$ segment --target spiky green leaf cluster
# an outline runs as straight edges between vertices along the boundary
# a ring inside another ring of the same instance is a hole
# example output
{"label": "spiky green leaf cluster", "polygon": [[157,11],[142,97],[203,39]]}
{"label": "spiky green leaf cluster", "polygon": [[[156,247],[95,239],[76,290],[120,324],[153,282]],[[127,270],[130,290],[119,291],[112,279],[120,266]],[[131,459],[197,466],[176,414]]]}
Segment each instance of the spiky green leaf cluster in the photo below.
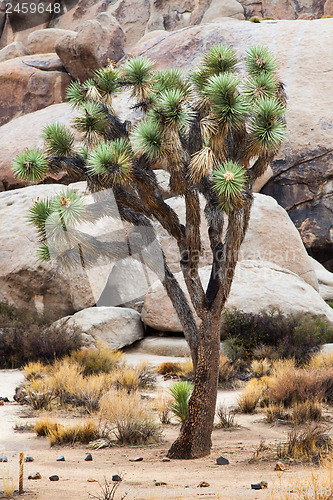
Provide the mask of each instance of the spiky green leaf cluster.
{"label": "spiky green leaf cluster", "polygon": [[278,149],[286,134],[285,124],[282,118],[286,110],[276,98],[261,98],[256,103],[249,127],[250,139],[250,150],[253,155],[264,153],[275,153]]}
{"label": "spiky green leaf cluster", "polygon": [[132,88],[132,96],[135,97],[140,101],[144,101],[148,99],[151,90],[152,78],[152,70],[154,63],[147,58],[142,56],[131,58],[122,66],[122,74],[126,83]]}
{"label": "spiky green leaf cluster", "polygon": [[74,143],[74,135],[65,125],[58,122],[56,122],[45,126],[42,131],[42,137],[45,142],[46,154],[51,155],[67,156],[71,155]]}
{"label": "spiky green leaf cluster", "polygon": [[203,59],[202,66],[208,76],[219,75],[217,74],[228,72],[232,72],[236,70],[239,61],[237,56],[235,52],[229,45],[225,44],[216,44],[204,55]]}
{"label": "spiky green leaf cluster", "polygon": [[76,129],[84,134],[84,139],[88,145],[94,145],[99,139],[105,135],[106,131],[108,125],[106,116],[101,106],[96,102],[90,101],[86,101],[81,107],[81,114],[73,119],[73,125]]}
{"label": "spiky green leaf cluster", "polygon": [[45,221],[45,231],[47,240],[48,239],[65,237],[64,231],[65,232],[74,227],[78,224],[86,220],[86,209],[83,198],[80,194],[68,188],[66,190],[59,193],[50,200],[50,208],[51,212]]}
{"label": "spiky green leaf cluster", "polygon": [[116,95],[121,91],[122,87],[122,81],[121,76],[119,70],[109,66],[99,69],[94,72],[94,76],[93,81],[94,79],[95,84],[102,96],[109,95]]}
{"label": "spiky green leaf cluster", "polygon": [[134,150],[139,153],[145,153],[152,160],[156,159],[162,155],[163,151],[163,133],[160,128],[158,122],[149,117],[141,122],[136,126],[131,136],[131,140]]}
{"label": "spiky green leaf cluster", "polygon": [[154,106],[154,115],[157,120],[161,120],[162,124],[167,126],[170,125],[174,126],[179,130],[183,130],[189,126],[194,116],[192,110],[187,104],[183,94],[181,90],[176,88],[162,91],[159,95]]}
{"label": "spiky green leaf cluster", "polygon": [[271,53],[266,47],[262,46],[255,46],[248,49],[245,58],[245,65],[248,72],[252,75],[257,75],[263,72],[273,73],[277,68],[277,61]]}
{"label": "spiky green leaf cluster", "polygon": [[123,138],[113,141],[104,143],[102,142],[97,146],[95,150],[90,153],[87,159],[87,165],[91,174],[95,175],[99,175],[112,185],[121,184],[129,184],[133,178],[133,166],[134,156],[129,141]]}
{"label": "spiky green leaf cluster", "polygon": [[219,164],[213,171],[213,189],[217,195],[222,209],[228,212],[241,205],[242,201],[242,191],[244,190],[246,183],[246,173],[243,167],[242,167],[237,163],[231,161],[227,161],[222,164]]}
{"label": "spiky green leaf cluster", "polygon": [[37,148],[31,149],[26,149],[17,155],[13,162],[12,168],[15,175],[20,179],[25,180],[29,182],[37,182],[41,181],[44,177],[47,171],[48,167],[47,160],[44,154],[41,150]]}
{"label": "spiky green leaf cluster", "polygon": [[190,83],[187,81],[185,81],[182,71],[177,68],[173,68],[166,70],[162,71],[158,71],[154,73],[152,81],[152,86],[153,92],[157,95],[161,92],[173,89],[176,89],[180,91],[184,97],[189,96],[190,92]]}
{"label": "spiky green leaf cluster", "polygon": [[256,75],[250,77],[246,80],[243,91],[244,95],[251,101],[254,101],[263,97],[271,98],[275,96],[277,92],[278,88],[278,81],[274,74],[265,72],[263,72]]}
{"label": "spiky green leaf cluster", "polygon": [[205,87],[203,92],[211,107],[214,114],[220,122],[230,128],[238,128],[243,125],[247,115],[247,105],[243,96],[238,92],[237,87],[239,83],[239,78],[230,73],[225,73],[211,77]]}
{"label": "spiky green leaf cluster", "polygon": [[78,107],[84,103],[85,99],[86,93],[81,84],[79,81],[73,81],[68,87],[66,91],[66,97],[67,99],[74,108]]}
{"label": "spiky green leaf cluster", "polygon": [[38,198],[33,204],[33,206],[29,209],[27,217],[28,222],[34,225],[41,240],[46,240],[46,234],[45,225],[48,218],[52,213],[53,209],[52,208],[52,204],[51,200],[47,199],[40,200]]}

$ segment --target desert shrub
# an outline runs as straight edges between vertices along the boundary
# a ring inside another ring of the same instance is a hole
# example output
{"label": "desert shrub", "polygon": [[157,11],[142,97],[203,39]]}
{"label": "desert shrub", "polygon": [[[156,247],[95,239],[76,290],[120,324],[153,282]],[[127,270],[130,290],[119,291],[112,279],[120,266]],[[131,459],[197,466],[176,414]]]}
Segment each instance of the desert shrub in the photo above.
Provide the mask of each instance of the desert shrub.
{"label": "desert shrub", "polygon": [[56,394],[59,399],[61,405],[71,402],[71,396],[76,390],[79,380],[82,380],[82,374],[83,368],[79,364],[68,357],[63,358],[65,359],[60,360],[56,360],[50,370],[49,377],[50,375],[51,384]]}
{"label": "desert shrub", "polygon": [[278,448],[278,454],[280,458],[289,458],[306,461],[310,460],[317,461],[328,453],[332,451],[332,440],[325,427],[313,423],[308,425],[305,429],[300,431],[296,429],[293,429],[289,432],[287,442],[282,444]]}
{"label": "desert shrub", "polygon": [[[93,494],[89,493],[89,498],[92,498],[98,500],[115,500],[116,498],[117,490],[121,484],[120,481],[115,482],[111,482],[104,478],[104,483],[98,482],[99,488],[100,486],[100,493],[98,496]],[[126,495],[126,492],[125,495],[120,498],[120,500],[124,499]],[[122,480],[122,476],[120,476],[121,478]]]}
{"label": "desert shrub", "polygon": [[191,359],[189,358],[185,358],[185,360],[179,363],[179,368],[177,372],[177,376],[187,379],[192,379],[194,374],[193,367],[193,363]]}
{"label": "desert shrub", "polygon": [[286,367],[285,370],[280,370],[278,375],[268,378],[268,397],[270,401],[277,403],[282,403],[285,407],[289,407],[298,403],[305,402],[310,399],[317,398],[321,400],[325,397],[325,388],[322,377],[320,372],[313,370],[308,370],[291,367]]}
{"label": "desert shrub", "polygon": [[72,357],[79,365],[83,367],[83,374],[88,375],[101,373],[108,373],[112,372],[115,368],[121,364],[123,360],[123,356],[121,352],[117,350],[110,350],[107,346],[102,344],[98,344],[96,348],[87,349],[83,349],[76,351],[72,353]]}
{"label": "desert shrub", "polygon": [[269,374],[271,368],[271,364],[269,360],[266,358],[262,359],[254,359],[251,364],[251,370],[254,376],[258,378],[265,376]]}
{"label": "desert shrub", "polygon": [[78,332],[69,331],[65,326],[61,328],[57,328],[50,326],[50,320],[44,316],[39,317],[24,310],[18,310],[12,307],[2,303],[0,307],[0,368],[14,368],[19,367],[31,361],[51,362],[56,358],[60,358],[81,347],[81,336]]}
{"label": "desert shrub", "polygon": [[152,388],[154,388],[156,384],[156,373],[155,369],[150,363],[146,362],[142,362],[138,364],[137,369],[139,381],[139,389]]}
{"label": "desert shrub", "polygon": [[157,367],[157,373],[161,375],[178,374],[180,369],[181,369],[180,364],[181,363],[166,362],[161,364]]}
{"label": "desert shrub", "polygon": [[322,407],[321,402],[317,399],[312,400],[308,400],[304,402],[296,403],[292,409],[291,418],[294,424],[298,425],[313,421],[314,422],[318,422],[322,420]]}
{"label": "desert shrub", "polygon": [[105,429],[105,432],[114,434],[119,442],[123,444],[135,445],[152,442],[158,442],[161,437],[161,432],[159,427],[154,421],[148,405],[143,403],[138,393],[133,392],[110,390],[102,399],[100,403],[100,412],[99,414],[101,422]]}
{"label": "desert shrub", "polygon": [[268,16],[264,16],[262,19],[263,21],[266,20],[275,20],[275,18],[273,17]]}
{"label": "desert shrub", "polygon": [[253,413],[258,405],[259,401],[263,394],[266,389],[266,385],[261,380],[255,379],[251,379],[247,384],[238,398],[237,405],[238,410],[243,413]]}
{"label": "desert shrub", "polygon": [[54,428],[49,430],[47,437],[51,446],[57,445],[72,444],[76,443],[87,444],[91,441],[93,441],[101,437],[100,434],[98,424],[92,420],[86,420],[83,422],[78,422],[74,424],[67,426],[58,425],[58,426]]}
{"label": "desert shrub", "polygon": [[154,406],[158,414],[160,422],[163,424],[169,424],[170,422],[171,410],[172,399],[170,395],[163,392],[159,392],[154,402]]}
{"label": "desert shrub", "polygon": [[[258,346],[269,346],[274,349],[276,356],[283,358],[294,357],[298,363],[306,362],[311,354],[318,350],[321,343],[330,342],[333,338],[333,329],[325,322],[319,318],[313,319],[299,315],[285,315],[280,311],[275,308],[267,312],[263,311],[257,314],[236,310],[224,312],[221,333],[222,338],[227,349],[227,353],[231,360],[237,359],[236,356],[248,359],[253,358]],[[228,349],[232,351],[230,355]]]}
{"label": "desert shrub", "polygon": [[34,426],[34,430],[37,436],[44,437],[49,435],[51,431],[56,431],[61,425],[55,421],[47,417],[45,417],[36,421],[35,425]]}
{"label": "desert shrub", "polygon": [[188,405],[189,399],[193,390],[193,384],[187,381],[181,381],[172,385],[169,389],[172,396],[174,400],[172,402],[171,406],[171,410],[179,421],[182,422],[186,419],[188,411]]}
{"label": "desert shrub", "polygon": [[259,17],[255,16],[253,16],[248,20],[251,22],[255,23],[259,23],[261,22]]}
{"label": "desert shrub", "polygon": [[232,384],[232,382],[237,375],[237,371],[234,365],[230,362],[228,358],[225,354],[221,353],[220,355],[219,362],[219,367],[218,378],[219,384],[226,387],[230,387]]}
{"label": "desert shrub", "polygon": [[312,356],[306,366],[306,368],[313,369],[324,369],[333,368],[333,352],[329,352],[325,353],[321,352]]}
{"label": "desert shrub", "polygon": [[289,417],[286,413],[284,405],[281,403],[270,403],[264,408],[265,412],[265,419],[267,423],[271,423],[277,420],[284,420]]}
{"label": "desert shrub", "polygon": [[25,387],[26,395],[33,409],[38,410],[49,410],[52,406],[52,402],[55,398],[55,393],[48,377],[43,378],[36,378],[31,380]]}
{"label": "desert shrub", "polygon": [[35,362],[30,362],[27,364],[23,366],[22,371],[24,375],[26,380],[29,381],[33,379],[40,378],[44,375],[47,369],[45,365],[42,362],[39,361]]}
{"label": "desert shrub", "polygon": [[135,391],[139,388],[139,373],[137,369],[132,367],[123,366],[114,371],[111,376],[112,384],[116,389],[121,390],[125,390],[129,393]]}
{"label": "desert shrub", "polygon": [[218,422],[216,425],[217,428],[230,428],[237,427],[238,424],[235,421],[235,417],[234,413],[226,408],[222,405],[219,405],[216,410],[216,417],[218,418]]}

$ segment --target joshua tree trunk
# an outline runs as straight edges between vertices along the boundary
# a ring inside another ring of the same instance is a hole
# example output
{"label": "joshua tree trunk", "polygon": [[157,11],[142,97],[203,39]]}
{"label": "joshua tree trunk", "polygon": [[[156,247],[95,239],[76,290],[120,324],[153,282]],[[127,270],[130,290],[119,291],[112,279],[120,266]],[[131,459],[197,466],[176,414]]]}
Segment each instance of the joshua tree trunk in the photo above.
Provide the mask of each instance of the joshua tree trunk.
{"label": "joshua tree trunk", "polygon": [[181,429],[180,435],[172,445],[167,456],[171,458],[185,459],[198,458],[209,454],[212,445],[211,440],[216,405],[219,361],[220,347],[220,335],[219,331],[220,319],[219,315],[214,317],[212,312],[207,312],[206,316],[203,320],[200,327],[199,334],[198,353],[194,389],[189,402],[188,416]]}

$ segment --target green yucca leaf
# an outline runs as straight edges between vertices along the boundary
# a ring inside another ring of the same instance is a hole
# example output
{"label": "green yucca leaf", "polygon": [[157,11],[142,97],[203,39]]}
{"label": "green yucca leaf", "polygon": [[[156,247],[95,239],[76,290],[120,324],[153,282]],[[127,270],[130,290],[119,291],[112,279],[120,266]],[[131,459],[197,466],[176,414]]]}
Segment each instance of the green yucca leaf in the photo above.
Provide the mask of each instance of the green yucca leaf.
{"label": "green yucca leaf", "polygon": [[153,74],[153,81],[152,86],[155,93],[159,93],[168,90],[172,89],[176,89],[180,91],[184,97],[190,95],[190,83],[185,81],[184,80],[183,73],[177,68],[173,68],[163,71],[158,71]]}
{"label": "green yucca leaf", "polygon": [[82,146],[78,149],[78,154],[83,158],[86,160],[88,156],[89,153],[88,150],[87,146],[84,145]]}
{"label": "green yucca leaf", "polygon": [[233,49],[229,46],[225,44],[219,44],[212,47],[204,56],[202,66],[209,76],[217,75],[221,73],[235,71],[236,68],[239,61],[236,54]]}
{"label": "green yucca leaf", "polygon": [[51,257],[50,258],[49,246],[45,243],[41,243],[37,250],[37,259],[41,262],[45,262],[50,261]]}
{"label": "green yucca leaf", "polygon": [[120,71],[112,67],[108,66],[108,67],[98,69],[94,72],[94,76],[93,78],[96,86],[102,95],[107,94],[114,95],[120,92],[122,88]]}
{"label": "green yucca leaf", "polygon": [[277,99],[271,98],[262,98],[257,101],[254,109],[254,113],[249,126],[250,142],[250,149],[252,150],[252,154],[273,153],[277,151],[286,134],[286,129],[285,124],[282,118],[285,111],[284,107]]}
{"label": "green yucca leaf", "polygon": [[247,70],[251,75],[255,75],[259,74],[263,72],[274,72],[277,68],[277,62],[272,54],[266,47],[262,46],[254,46],[249,49],[246,53],[245,60],[245,65]]}
{"label": "green yucca leaf", "polygon": [[45,222],[45,230],[47,238],[59,237],[62,236],[63,232],[86,220],[86,209],[83,198],[81,195],[74,191],[67,188],[66,190],[59,193],[50,200],[50,206],[51,212],[46,221]]}
{"label": "green yucca leaf", "polygon": [[105,179],[113,185],[118,184],[127,184],[131,182],[133,178],[133,163],[134,157],[129,140],[122,138],[111,142],[101,143],[88,156],[87,163],[90,173],[103,176]]}
{"label": "green yucca leaf", "polygon": [[213,188],[217,195],[222,209],[228,212],[241,204],[242,192],[246,184],[246,172],[239,164],[231,161],[227,161],[219,165],[213,170]]}
{"label": "green yucca leaf", "polygon": [[150,82],[152,76],[151,71],[154,65],[154,63],[147,58],[142,56],[131,58],[122,66],[122,71],[126,79],[131,85],[140,86],[144,85]]}
{"label": "green yucca leaf", "polygon": [[190,72],[189,77],[190,83],[191,81],[194,87],[197,92],[202,93],[207,83],[207,81],[211,75],[209,75],[208,71],[202,67],[199,67]]}
{"label": "green yucca leaf", "polygon": [[158,123],[154,120],[148,117],[147,119],[140,122],[136,127],[133,132],[131,136],[131,140],[133,147],[136,152],[146,153],[150,159],[155,159],[163,155],[163,150],[162,146],[163,140],[163,133],[160,128]]}
{"label": "green yucca leaf", "polygon": [[89,144],[93,144],[97,142],[100,137],[104,135],[107,128],[107,120],[105,115],[100,105],[96,102],[90,101],[86,101],[82,107],[82,112],[79,116],[74,118],[73,123],[74,128],[83,133],[85,141]]}
{"label": "green yucca leaf", "polygon": [[272,73],[263,72],[256,75],[249,77],[245,83],[243,92],[250,101],[254,101],[259,98],[264,97],[268,97],[270,98],[275,96],[277,92],[278,88],[278,82],[276,78]]}
{"label": "green yucca leaf", "polygon": [[32,149],[26,149],[22,152],[17,155],[13,162],[12,168],[15,175],[20,179],[26,180],[30,182],[36,182],[41,181],[44,177],[47,171],[48,167],[47,160],[43,152],[37,148]]}
{"label": "green yucca leaf", "polygon": [[184,101],[184,97],[180,89],[174,88],[175,89],[166,90],[159,94],[155,105],[155,109],[164,119],[165,124],[169,124],[177,126],[179,129],[183,129],[189,125],[193,119],[193,113],[189,107]]}
{"label": "green yucca leaf", "polygon": [[38,233],[41,240],[46,239],[45,225],[48,218],[53,212],[51,200],[47,199],[39,200],[38,198],[33,204],[33,206],[29,209],[27,217],[28,222],[34,225]]}
{"label": "green yucca leaf", "polygon": [[231,128],[237,128],[241,126],[246,118],[247,114],[247,105],[242,95],[238,92],[237,87],[239,80],[236,76],[230,73],[225,73],[211,77],[208,81],[203,92],[206,98],[210,103],[214,114],[221,122]]}
{"label": "green yucca leaf", "polygon": [[66,93],[66,97],[67,99],[73,107],[78,107],[85,102],[85,99],[86,93],[84,89],[79,81],[73,81],[67,88]]}
{"label": "green yucca leaf", "polygon": [[71,154],[74,142],[74,136],[72,132],[64,125],[58,122],[56,122],[45,126],[42,131],[42,137],[46,144],[46,151],[48,155],[52,155],[67,156]]}

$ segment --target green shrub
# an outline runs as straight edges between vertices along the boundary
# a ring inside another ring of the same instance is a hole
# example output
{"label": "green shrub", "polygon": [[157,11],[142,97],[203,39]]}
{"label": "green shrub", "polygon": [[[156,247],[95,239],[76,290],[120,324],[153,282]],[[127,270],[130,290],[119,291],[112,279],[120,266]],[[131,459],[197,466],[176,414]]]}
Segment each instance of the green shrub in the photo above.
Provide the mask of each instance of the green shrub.
{"label": "green shrub", "polygon": [[224,312],[221,333],[225,348],[232,361],[240,357],[247,359],[252,359],[259,346],[271,347],[275,352],[276,357],[284,358],[293,357],[299,362],[304,362],[308,360],[310,355],[316,351],[322,343],[331,342],[333,338],[333,329],[324,321],[319,318],[313,319],[300,315],[285,315],[277,309],[273,309],[267,312],[263,311],[256,314],[236,310]]}
{"label": "green shrub", "polygon": [[55,328],[50,326],[50,321],[46,316],[39,317],[25,310],[18,310],[7,304],[0,304],[0,368],[17,368],[31,361],[37,361],[50,362],[57,358],[64,356],[81,347],[81,335],[77,332],[69,332],[66,327],[60,328]]}
{"label": "green shrub", "polygon": [[188,405],[189,399],[193,390],[193,384],[187,381],[182,381],[174,384],[170,387],[170,392],[174,399],[171,405],[171,410],[180,422],[182,422],[186,419],[188,411]]}

